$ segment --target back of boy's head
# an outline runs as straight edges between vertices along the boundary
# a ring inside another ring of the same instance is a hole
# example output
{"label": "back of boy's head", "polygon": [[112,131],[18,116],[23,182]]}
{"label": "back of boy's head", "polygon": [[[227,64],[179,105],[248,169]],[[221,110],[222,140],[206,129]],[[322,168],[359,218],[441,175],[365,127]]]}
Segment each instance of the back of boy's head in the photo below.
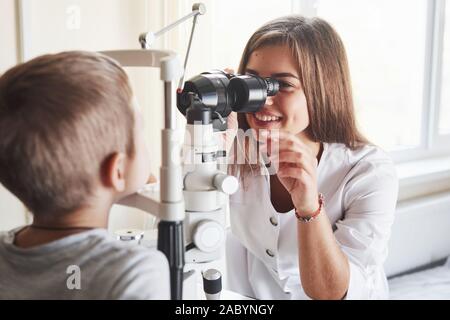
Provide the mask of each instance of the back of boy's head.
{"label": "back of boy's head", "polygon": [[130,156],[134,154],[134,115],[131,105],[132,93],[126,73],[116,62],[100,54],[76,51],[42,56],[10,69],[0,79],[0,182],[16,196],[36,215],[64,214],[87,205],[93,196],[94,189],[101,180],[102,164],[116,152],[123,152]]}

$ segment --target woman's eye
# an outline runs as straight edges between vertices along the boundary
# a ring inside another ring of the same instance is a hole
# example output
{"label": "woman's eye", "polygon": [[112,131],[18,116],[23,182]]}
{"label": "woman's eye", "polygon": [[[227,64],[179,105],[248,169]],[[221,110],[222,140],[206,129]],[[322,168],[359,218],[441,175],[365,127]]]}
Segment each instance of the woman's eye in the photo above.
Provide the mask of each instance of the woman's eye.
{"label": "woman's eye", "polygon": [[280,89],[284,89],[291,88],[294,86],[289,83],[282,81],[278,81],[280,85]]}

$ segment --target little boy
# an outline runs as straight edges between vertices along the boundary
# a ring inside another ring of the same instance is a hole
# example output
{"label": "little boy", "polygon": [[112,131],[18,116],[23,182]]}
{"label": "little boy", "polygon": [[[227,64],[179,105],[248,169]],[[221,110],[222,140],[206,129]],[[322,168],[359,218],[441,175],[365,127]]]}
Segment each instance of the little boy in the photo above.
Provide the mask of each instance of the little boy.
{"label": "little boy", "polygon": [[145,184],[149,176],[148,155],[143,139],[141,118],[133,104],[134,99],[127,75],[116,62],[101,54],[75,51],[42,56],[10,69],[0,79],[0,182],[26,205],[33,215],[33,224],[0,234],[0,299],[170,299],[169,269],[166,257],[161,252],[136,245],[127,245],[110,236],[106,229],[111,206],[120,199],[132,193]]}

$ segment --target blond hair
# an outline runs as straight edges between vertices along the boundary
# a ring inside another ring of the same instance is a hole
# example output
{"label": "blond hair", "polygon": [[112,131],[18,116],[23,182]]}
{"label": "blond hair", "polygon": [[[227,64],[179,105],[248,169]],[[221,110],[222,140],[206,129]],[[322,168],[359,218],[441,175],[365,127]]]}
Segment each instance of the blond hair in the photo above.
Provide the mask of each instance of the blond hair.
{"label": "blond hair", "polygon": [[103,162],[115,152],[125,152],[129,155],[134,154],[134,116],[131,106],[132,93],[126,73],[115,61],[101,54],[77,51],[41,56],[12,68],[0,78],[0,182],[15,195],[35,214],[47,214],[66,213],[87,204],[92,194],[95,183],[100,180],[100,171]]}

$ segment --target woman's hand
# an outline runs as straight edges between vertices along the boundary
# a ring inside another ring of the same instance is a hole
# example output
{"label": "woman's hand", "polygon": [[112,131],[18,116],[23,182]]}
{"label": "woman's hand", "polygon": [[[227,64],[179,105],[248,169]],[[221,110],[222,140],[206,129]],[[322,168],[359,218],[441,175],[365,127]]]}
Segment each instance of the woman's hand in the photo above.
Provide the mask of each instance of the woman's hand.
{"label": "woman's hand", "polygon": [[[269,144],[269,158],[272,164],[277,170],[277,177],[285,188],[290,194],[294,205],[297,211],[300,216],[311,216],[319,207],[318,201],[317,170],[318,162],[315,156],[308,146],[303,143],[298,137],[288,132],[278,131],[277,134],[269,134],[268,140],[268,144],[261,148],[261,151],[266,152]],[[261,136],[264,140],[264,131],[262,131]],[[267,138],[267,131],[265,135]]]}

